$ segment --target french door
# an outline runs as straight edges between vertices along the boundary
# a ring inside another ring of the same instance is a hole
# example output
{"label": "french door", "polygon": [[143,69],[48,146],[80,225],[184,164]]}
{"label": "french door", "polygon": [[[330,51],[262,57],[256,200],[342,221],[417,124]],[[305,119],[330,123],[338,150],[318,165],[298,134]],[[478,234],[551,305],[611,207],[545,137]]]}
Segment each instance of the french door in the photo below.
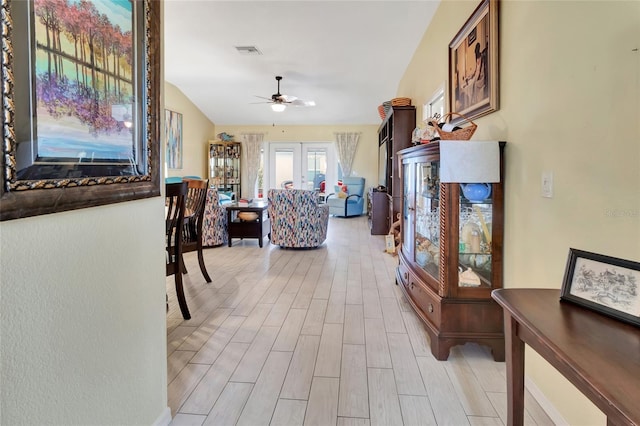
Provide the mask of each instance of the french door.
{"label": "french door", "polygon": [[337,164],[333,142],[305,142],[303,143],[269,143],[269,188],[291,188],[317,190],[324,189],[324,181],[332,184],[337,181]]}

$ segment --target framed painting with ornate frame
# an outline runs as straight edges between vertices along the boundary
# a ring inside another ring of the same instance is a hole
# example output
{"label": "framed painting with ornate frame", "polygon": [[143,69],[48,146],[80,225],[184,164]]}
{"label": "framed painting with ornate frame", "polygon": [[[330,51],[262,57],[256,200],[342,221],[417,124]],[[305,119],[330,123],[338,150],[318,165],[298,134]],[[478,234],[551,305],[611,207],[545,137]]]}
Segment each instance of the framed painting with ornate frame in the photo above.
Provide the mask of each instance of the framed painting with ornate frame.
{"label": "framed painting with ornate frame", "polygon": [[[483,0],[453,39],[449,45],[449,75],[448,94],[450,111],[462,114],[469,119],[473,119],[488,114],[497,110],[499,106],[499,63],[498,14],[499,4],[498,0]],[[460,117],[451,120],[452,125],[466,119]]]}
{"label": "framed painting with ornate frame", "polygon": [[7,220],[156,196],[160,195],[160,173],[159,162],[161,110],[160,105],[160,27],[159,2],[155,0],[88,0],[80,2],[69,0],[33,0],[21,1],[1,0],[2,26],[2,120],[3,138],[0,180],[0,220]]}

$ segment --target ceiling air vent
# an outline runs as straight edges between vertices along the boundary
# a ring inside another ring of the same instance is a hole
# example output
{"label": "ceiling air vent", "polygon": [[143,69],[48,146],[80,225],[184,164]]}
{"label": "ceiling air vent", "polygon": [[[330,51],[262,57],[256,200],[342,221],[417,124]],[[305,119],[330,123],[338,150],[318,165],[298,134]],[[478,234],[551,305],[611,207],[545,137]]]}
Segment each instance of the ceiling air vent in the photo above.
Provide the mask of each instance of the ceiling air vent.
{"label": "ceiling air vent", "polygon": [[254,46],[235,46],[236,49],[240,54],[245,55],[261,55],[262,53]]}

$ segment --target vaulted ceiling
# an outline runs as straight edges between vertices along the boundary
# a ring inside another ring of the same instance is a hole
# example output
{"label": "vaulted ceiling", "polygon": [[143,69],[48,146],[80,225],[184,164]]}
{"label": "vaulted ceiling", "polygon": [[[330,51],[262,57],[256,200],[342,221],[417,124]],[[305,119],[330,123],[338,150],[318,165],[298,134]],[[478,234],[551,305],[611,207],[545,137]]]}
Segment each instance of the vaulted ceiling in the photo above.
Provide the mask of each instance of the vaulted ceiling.
{"label": "vaulted ceiling", "polygon": [[[380,122],[376,106],[396,96],[397,86],[439,3],[435,0],[397,1],[247,1],[169,0],[164,3],[165,80],[177,87],[216,125],[254,124],[309,125],[332,124],[375,124]],[[284,112],[274,112],[262,97],[270,98],[277,90],[275,75],[282,75],[280,93],[316,102],[314,107],[288,106]],[[261,55],[249,55],[238,53],[237,46],[255,46]]]}

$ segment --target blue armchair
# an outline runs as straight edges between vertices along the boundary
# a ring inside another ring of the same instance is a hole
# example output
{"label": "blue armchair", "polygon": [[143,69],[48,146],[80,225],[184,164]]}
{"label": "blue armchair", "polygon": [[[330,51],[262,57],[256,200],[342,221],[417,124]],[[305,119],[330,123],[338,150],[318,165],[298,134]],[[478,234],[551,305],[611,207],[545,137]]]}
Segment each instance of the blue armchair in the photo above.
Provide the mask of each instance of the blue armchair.
{"label": "blue armchair", "polygon": [[271,223],[271,230],[270,239],[271,243],[282,247],[293,248],[310,248],[319,246],[326,240],[329,214],[327,205],[319,204],[317,191],[291,189],[269,189],[268,194],[268,211]]}
{"label": "blue armchair", "polygon": [[329,194],[325,200],[329,207],[329,213],[334,216],[345,217],[359,216],[363,214],[365,205],[363,196],[365,184],[365,179],[361,177],[347,177],[342,180],[344,185],[347,187],[347,193],[346,197],[339,196],[340,188],[336,186],[336,193]]}

